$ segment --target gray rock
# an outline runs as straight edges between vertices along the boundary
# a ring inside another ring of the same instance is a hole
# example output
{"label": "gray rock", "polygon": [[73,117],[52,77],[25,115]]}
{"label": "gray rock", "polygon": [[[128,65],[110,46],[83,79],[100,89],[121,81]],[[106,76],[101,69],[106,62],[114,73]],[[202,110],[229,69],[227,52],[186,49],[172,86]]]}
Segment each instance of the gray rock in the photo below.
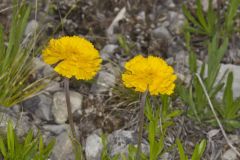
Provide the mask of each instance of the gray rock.
{"label": "gray rock", "polygon": [[[240,66],[229,64],[221,64],[221,65],[218,76],[217,77],[217,81],[215,82],[219,82],[219,81],[222,77],[223,75],[227,70],[233,72],[233,87],[232,85],[233,93],[233,97],[235,98],[240,97],[240,84],[239,86],[240,78]],[[217,96],[219,97],[222,97],[223,93],[221,93]],[[227,75],[224,80],[225,83],[226,81]]]}
{"label": "gray rock", "polygon": [[140,11],[136,17],[136,19],[141,21],[145,22],[146,18],[146,14],[145,11],[141,11],[141,13]]}
{"label": "gray rock", "polygon": [[105,45],[103,49],[100,51],[102,59],[105,60],[107,60],[111,57],[115,50],[116,49],[118,48],[118,45],[110,44],[106,44],[108,45]]}
{"label": "gray rock", "polygon": [[[56,92],[53,97],[53,99],[52,112],[56,123],[62,124],[60,123],[65,123],[68,117],[67,108],[66,100],[65,96],[65,92]],[[78,110],[82,111],[81,110],[82,106],[82,102],[83,96],[79,93],[74,91],[70,91],[70,98],[72,109],[72,113]]]}
{"label": "gray rock", "polygon": [[167,152],[166,152],[161,156],[160,160],[167,160],[171,159],[170,156],[171,155]]}
{"label": "gray rock", "polygon": [[229,149],[223,154],[222,159],[223,160],[237,160],[237,154],[231,149]]}
{"label": "gray rock", "polygon": [[236,146],[239,146],[240,144],[240,136],[231,134],[230,136],[229,134],[229,138],[232,143],[232,144],[236,144]]}
{"label": "gray rock", "polygon": [[56,81],[50,80],[46,80],[46,83],[49,85],[43,90],[51,93],[52,93],[62,90],[61,86],[60,88],[60,83]]}
{"label": "gray rock", "polygon": [[91,134],[91,135],[87,137],[86,142],[86,146],[85,150],[86,156],[86,160],[100,160],[101,158],[101,153],[103,149],[103,145],[102,142],[101,137],[100,137],[96,134]]}
{"label": "gray rock", "polygon": [[171,37],[171,36],[167,28],[163,27],[159,27],[155,29],[152,31],[152,36],[157,39],[165,39],[169,40]]}
{"label": "gray rock", "polygon": [[[208,9],[209,4],[209,0],[202,0],[199,2],[201,2],[203,10],[206,12]],[[217,4],[218,6],[217,1],[218,0],[213,0],[212,3],[213,8],[217,8]]]}
{"label": "gray rock", "polygon": [[169,7],[171,9],[175,8],[176,6],[172,0],[167,0],[165,3],[165,5]]}
{"label": "gray rock", "polygon": [[21,137],[27,134],[27,133],[31,128],[35,134],[36,132],[37,134],[37,128],[34,124],[30,123],[29,118],[24,114],[22,114],[20,119],[15,118],[16,116],[0,112],[1,121],[0,122],[0,134],[6,134],[7,132],[7,125],[10,120],[13,122],[13,127],[15,128],[16,126],[16,132],[17,136]]}
{"label": "gray rock", "polygon": [[[123,153],[127,155],[128,153],[128,145],[131,144],[135,146],[137,146],[137,134],[132,131],[116,130],[118,131],[115,131],[111,134],[108,137],[108,145],[110,152],[110,156],[113,156],[117,154]],[[142,145],[142,149],[143,153],[148,154],[149,152],[149,146],[146,140],[143,139]]]}
{"label": "gray rock", "polygon": [[44,77],[49,76],[49,75],[54,73],[54,72],[53,68],[49,65],[45,63],[38,58],[33,58],[33,63],[36,70],[38,70],[38,76],[40,77]]}
{"label": "gray rock", "polygon": [[115,75],[111,73],[104,71],[100,71],[97,78],[97,82],[93,85],[91,89],[93,92],[100,93],[108,91],[109,89],[110,88],[114,86],[116,81]]}
{"label": "gray rock", "polygon": [[58,135],[59,134],[65,131],[68,131],[69,130],[69,126],[65,124],[60,124],[62,125],[44,125],[43,128],[45,130],[53,133]]}
{"label": "gray rock", "polygon": [[67,132],[62,132],[56,139],[56,145],[54,146],[51,158],[51,160],[73,160],[75,159],[73,151],[72,142]]}
{"label": "gray rock", "polygon": [[40,94],[40,95],[33,97],[29,99],[24,102],[23,103],[24,109],[26,109],[36,116],[37,117],[43,120],[44,120],[48,121],[53,120],[53,116],[51,111],[52,103],[52,98],[49,96],[45,94]]}
{"label": "gray rock", "polygon": [[185,18],[183,14],[178,12],[171,11],[169,12],[168,13],[168,17],[170,24],[169,26],[171,31],[177,33],[175,34],[180,34],[182,30],[182,28],[184,24]]}
{"label": "gray rock", "polygon": [[36,116],[44,120],[51,121],[49,120],[53,120],[53,116],[51,110],[52,102],[52,98],[43,94],[41,94],[39,95],[40,101],[41,102],[39,102],[36,110],[35,113]]}
{"label": "gray rock", "polygon": [[31,20],[27,25],[25,30],[25,34],[26,36],[34,34],[34,31],[35,33],[39,25],[37,21],[35,20]]}

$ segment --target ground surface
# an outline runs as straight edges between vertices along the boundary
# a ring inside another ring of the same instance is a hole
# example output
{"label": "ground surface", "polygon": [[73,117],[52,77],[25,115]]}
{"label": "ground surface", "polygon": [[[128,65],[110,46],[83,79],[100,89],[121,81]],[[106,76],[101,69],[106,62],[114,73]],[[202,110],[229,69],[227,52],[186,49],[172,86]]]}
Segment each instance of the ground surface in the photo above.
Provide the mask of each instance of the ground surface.
{"label": "ground surface", "polygon": [[[90,82],[79,82],[73,79],[71,80],[70,87],[72,92],[71,97],[74,108],[74,120],[78,133],[84,146],[89,142],[89,136],[95,135],[99,135],[103,132],[112,135],[118,130],[135,131],[137,122],[138,102],[139,96],[135,93],[125,89],[121,84],[120,75],[125,61],[140,53],[146,55],[154,55],[162,57],[175,67],[175,70],[183,80],[188,78],[188,73],[186,58],[188,54],[184,46],[184,39],[182,33],[182,26],[185,19],[180,7],[186,1],[160,0],[151,0],[147,1],[139,0],[89,0],[83,0],[78,2],[73,0],[50,1],[46,0],[38,1],[38,8],[36,22],[33,14],[29,22],[29,33],[36,23],[43,30],[42,35],[42,42],[52,36],[57,37],[64,35],[78,35],[86,37],[94,43],[97,49],[99,49],[104,60],[102,70],[96,78],[96,79]],[[68,139],[67,133],[69,130],[66,124],[68,124],[64,102],[62,102],[63,96],[62,78],[58,77],[51,82],[50,87],[39,95],[28,100],[10,109],[1,109],[12,117],[17,118],[21,112],[24,122],[22,127],[29,128],[33,127],[41,129],[46,137],[57,136],[57,143],[61,143],[54,151],[54,155],[51,159],[58,159],[65,156],[69,159],[72,159],[71,150],[66,150],[62,153],[65,147],[70,145]],[[190,119],[184,113],[175,119],[175,125],[169,128],[166,145],[167,147],[174,142],[176,137],[179,137],[184,143],[187,153],[191,154],[194,145],[203,138],[208,139],[208,144],[203,159],[221,159],[227,151],[231,152],[219,130],[206,124],[200,124]],[[240,63],[239,45],[233,43],[232,50],[236,51],[228,54],[222,62],[236,65]],[[36,63],[39,67],[39,76],[45,75],[52,71],[50,67],[43,64],[40,59],[36,59]],[[9,24],[11,9],[0,12],[0,21],[7,28]],[[197,36],[194,43],[200,59],[203,60],[206,56],[205,49],[198,45]],[[173,102],[172,107],[184,110],[188,107],[183,104],[176,96],[173,96]],[[239,147],[240,146],[239,135],[240,131],[237,130],[229,134],[232,141]],[[178,154],[175,149],[166,154],[166,159],[178,159]],[[0,10],[11,6],[7,0],[3,0],[0,4]],[[228,153],[227,157],[234,156],[234,153]],[[60,108],[58,104],[62,104]]]}

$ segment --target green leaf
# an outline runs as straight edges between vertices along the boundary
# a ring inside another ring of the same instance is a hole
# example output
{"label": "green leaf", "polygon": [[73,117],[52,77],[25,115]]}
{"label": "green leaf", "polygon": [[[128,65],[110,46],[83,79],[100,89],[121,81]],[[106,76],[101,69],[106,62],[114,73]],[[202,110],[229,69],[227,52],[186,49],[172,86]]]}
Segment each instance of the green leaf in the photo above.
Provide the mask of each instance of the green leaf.
{"label": "green leaf", "polygon": [[173,111],[167,115],[166,119],[167,117],[167,119],[171,119],[181,115],[183,111],[181,110],[175,110]]}
{"label": "green leaf", "polygon": [[3,26],[0,24],[0,61],[4,58],[5,54],[5,49],[4,40],[4,36],[3,32],[4,34],[3,30]]}
{"label": "green leaf", "polygon": [[44,145],[42,136],[40,134],[39,139],[39,153],[42,154],[43,154]]}
{"label": "green leaf", "polygon": [[203,30],[202,26],[200,25],[198,21],[194,18],[188,10],[186,6],[187,5],[183,5],[182,10],[187,19],[196,26]]}
{"label": "green leaf", "polygon": [[15,148],[14,141],[15,143],[15,133],[14,133],[12,121],[8,121],[7,132],[7,139],[8,149],[9,151],[11,156],[15,155],[14,154]]}
{"label": "green leaf", "polygon": [[180,160],[188,160],[187,155],[186,157],[184,149],[181,142],[177,137],[176,141],[178,149],[179,154],[180,156]]}
{"label": "green leaf", "polygon": [[199,145],[198,143],[195,147],[191,160],[200,160],[202,156],[203,152],[204,153],[206,146],[206,140],[202,140]]}
{"label": "green leaf", "polygon": [[227,12],[225,17],[225,21],[224,26],[225,24],[226,30],[227,32],[231,32],[232,31],[234,27],[233,26],[234,22],[234,18],[236,17],[240,1],[239,3],[239,0],[230,0],[230,3],[229,1]]}
{"label": "green leaf", "polygon": [[14,8],[13,10],[12,21],[10,29],[9,37],[7,42],[8,44],[5,48],[4,43],[4,39],[3,30],[1,26],[0,29],[0,85],[0,105],[7,107],[13,106],[13,105],[18,103],[32,96],[45,87],[47,83],[43,81],[47,79],[45,77],[29,84],[29,77],[37,70],[33,65],[33,55],[35,55],[36,48],[35,41],[37,37],[33,37],[33,39],[29,38],[29,41],[23,44],[23,36],[30,13],[30,9],[29,5],[27,5],[25,1],[21,2],[14,0],[13,4]]}
{"label": "green leaf", "polygon": [[231,72],[228,74],[226,86],[224,92],[223,98],[223,102],[225,106],[224,112],[226,115],[225,119],[226,118],[232,118],[228,116],[231,116],[228,114],[230,110],[232,110],[233,105],[234,107],[233,102],[234,101],[233,98],[232,84],[233,82],[233,73]]}
{"label": "green leaf", "polygon": [[200,159],[203,154],[205,150],[207,142],[205,141],[207,140],[202,140],[200,143],[198,151],[199,158],[200,156]]}
{"label": "green leaf", "polygon": [[190,70],[192,73],[193,75],[193,73],[197,73],[197,63],[196,54],[194,52],[190,51],[189,60],[189,64]]}
{"label": "green leaf", "polygon": [[32,129],[30,130],[29,130],[27,135],[24,141],[24,148],[26,148],[31,142],[33,138],[33,133]]}
{"label": "green leaf", "polygon": [[197,0],[197,17],[202,26],[206,31],[207,32],[209,32],[208,29],[207,23],[204,17],[203,12],[202,5],[200,0]]}
{"label": "green leaf", "polygon": [[3,140],[0,136],[0,149],[3,156],[3,157],[7,157],[7,151]]}
{"label": "green leaf", "polygon": [[55,146],[56,142],[56,141],[57,140],[53,139],[47,144],[48,145],[44,148],[43,153],[46,157],[49,157],[52,151],[54,146]]}

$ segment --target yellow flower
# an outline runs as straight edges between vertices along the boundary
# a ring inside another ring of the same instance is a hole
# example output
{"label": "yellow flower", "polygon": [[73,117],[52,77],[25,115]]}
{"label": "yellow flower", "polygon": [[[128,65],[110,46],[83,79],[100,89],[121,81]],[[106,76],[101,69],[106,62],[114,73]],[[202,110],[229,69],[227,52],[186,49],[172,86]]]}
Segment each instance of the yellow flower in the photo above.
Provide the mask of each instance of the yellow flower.
{"label": "yellow flower", "polygon": [[102,60],[100,57],[99,53],[94,47],[91,42],[83,38],[76,36],[68,37],[70,36],[66,36],[58,39],[51,39],[47,47],[43,50],[42,55],[44,62],[51,65],[56,64],[54,70],[64,77],[70,78],[74,76],[78,79],[87,80],[92,79],[96,74],[100,67]]}
{"label": "yellow flower", "polygon": [[138,55],[126,63],[125,66],[126,71],[122,75],[122,79],[125,86],[129,88],[133,88],[136,90],[134,91],[144,92],[148,89],[151,95],[167,94],[168,95],[172,94],[174,90],[175,86],[174,82],[177,78],[172,67],[167,64],[163,59],[157,57],[151,56],[145,58],[141,55]]}

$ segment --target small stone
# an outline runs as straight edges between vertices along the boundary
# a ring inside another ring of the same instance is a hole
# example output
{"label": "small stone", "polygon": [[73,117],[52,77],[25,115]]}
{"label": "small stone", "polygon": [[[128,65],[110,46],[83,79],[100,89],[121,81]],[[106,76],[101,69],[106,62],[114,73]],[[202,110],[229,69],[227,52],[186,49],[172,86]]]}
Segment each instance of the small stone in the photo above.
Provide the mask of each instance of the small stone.
{"label": "small stone", "polygon": [[91,89],[93,92],[100,93],[108,91],[109,89],[110,88],[114,86],[116,81],[115,75],[112,74],[108,72],[104,71],[100,71],[98,75],[97,82],[93,85]]}
{"label": "small stone", "polygon": [[53,119],[52,113],[51,110],[52,102],[52,98],[43,94],[41,94],[39,95],[40,101],[41,102],[39,102],[36,110],[35,111],[35,115],[40,118],[44,120],[49,121]]}
{"label": "small stone", "polygon": [[51,113],[52,102],[52,98],[45,94],[40,94],[40,95],[33,97],[23,102],[24,110],[25,108],[28,112],[29,111],[37,117],[43,120],[44,120],[48,121],[53,120],[52,111]]}
{"label": "small stone", "polygon": [[54,72],[53,68],[49,65],[45,63],[38,58],[33,58],[33,63],[36,70],[38,70],[39,77],[43,77],[51,75],[53,72],[54,74]]}
{"label": "small stone", "polygon": [[175,8],[176,6],[172,0],[168,0],[168,2],[167,0],[165,5],[169,7],[171,9]]}
{"label": "small stone", "polygon": [[56,81],[50,80],[46,80],[46,83],[49,85],[43,90],[51,93],[52,93],[62,90],[61,86],[60,88],[60,83]]}
{"label": "small stone", "polygon": [[106,44],[108,45],[105,45],[103,49],[100,51],[101,57],[103,60],[107,60],[111,57],[114,52],[118,47],[118,45],[110,44]]}
{"label": "small stone", "polygon": [[62,132],[56,139],[56,144],[53,149],[52,153],[51,160],[62,160],[64,159],[69,160],[73,160],[75,159],[72,146],[73,145],[71,140],[67,132]]}
{"label": "small stone", "polygon": [[[208,9],[209,4],[209,0],[201,0],[201,2],[203,10],[204,11],[206,12]],[[218,0],[213,0],[212,3],[213,8],[217,8],[217,4],[218,6],[217,1]]]}
{"label": "small stone", "polygon": [[[221,65],[218,76],[217,77],[217,81],[216,79],[217,83],[222,77],[225,73],[226,71],[233,72],[233,85],[232,83],[233,95],[234,99],[238,98],[239,96],[240,98],[240,84],[239,86],[240,78],[240,66],[235,65],[231,64],[221,64]],[[219,98],[221,98],[223,94],[224,93],[221,93],[216,96]],[[226,82],[227,76],[225,76],[224,82]]]}
{"label": "small stone", "polygon": [[207,133],[207,137],[211,139],[213,137],[217,135],[220,131],[219,129],[213,129],[211,130]]}
{"label": "small stone", "polygon": [[[127,155],[128,153],[128,146],[129,144],[133,145],[137,147],[137,135],[132,131],[118,130],[114,132],[108,136],[108,145],[110,152],[110,156],[114,156],[114,155],[123,153]],[[148,154],[149,152],[149,146],[147,142],[143,138],[143,141],[141,145],[142,147],[142,151],[143,153]]]}
{"label": "small stone", "polygon": [[65,124],[61,124],[63,125],[44,125],[43,128],[44,130],[49,131],[53,133],[58,135],[59,134],[65,131],[68,131],[69,126]]}
{"label": "small stone", "polygon": [[182,30],[182,28],[184,24],[185,19],[184,15],[178,12],[171,11],[169,12],[168,13],[168,17],[170,24],[169,26],[171,31],[177,33],[175,34],[180,34]]}
{"label": "small stone", "polygon": [[229,135],[229,138],[232,143],[232,144],[236,144],[238,147],[240,144],[240,136],[236,135]]}
{"label": "small stone", "polygon": [[39,25],[37,21],[35,20],[31,20],[27,25],[26,29],[25,30],[25,34],[26,36],[31,35],[35,34],[34,33],[34,31],[35,33]]}
{"label": "small stone", "polygon": [[160,160],[167,160],[171,159],[170,156],[171,155],[167,152],[166,152],[161,156]]}
{"label": "small stone", "polygon": [[[29,130],[32,129],[34,133],[37,133],[37,129],[36,126],[29,122],[29,118],[24,114],[23,113],[21,119],[14,118],[16,117],[16,115],[12,115],[5,113],[0,112],[1,121],[0,122],[0,134],[6,134],[7,132],[7,126],[9,121],[12,121],[14,129],[16,127],[16,133],[18,137],[22,137],[22,136],[26,135]],[[17,127],[15,126],[17,125]]]}
{"label": "small stone", "polygon": [[171,36],[167,28],[165,27],[159,27],[155,29],[154,29],[152,33],[152,36],[157,39],[165,39],[169,40],[171,37]]}
{"label": "small stone", "polygon": [[145,22],[146,16],[146,15],[145,11],[141,11],[137,16],[136,19],[141,21]]}
{"label": "small stone", "polygon": [[223,154],[222,159],[223,160],[237,160],[237,154],[231,149],[229,149]]}
{"label": "small stone", "polygon": [[93,134],[89,136],[88,136],[86,140],[86,146],[85,150],[86,156],[86,160],[100,160],[101,158],[101,154],[103,147],[103,146],[102,142],[101,137],[100,138],[97,134]]}
{"label": "small stone", "polygon": [[[53,99],[52,112],[55,119],[55,122],[61,124],[66,122],[68,117],[67,108],[66,100],[65,96],[65,92],[56,92],[53,97]],[[82,102],[83,96],[79,93],[74,91],[70,91],[70,102],[71,100],[72,113],[73,113],[78,110],[81,110],[82,106]]]}

